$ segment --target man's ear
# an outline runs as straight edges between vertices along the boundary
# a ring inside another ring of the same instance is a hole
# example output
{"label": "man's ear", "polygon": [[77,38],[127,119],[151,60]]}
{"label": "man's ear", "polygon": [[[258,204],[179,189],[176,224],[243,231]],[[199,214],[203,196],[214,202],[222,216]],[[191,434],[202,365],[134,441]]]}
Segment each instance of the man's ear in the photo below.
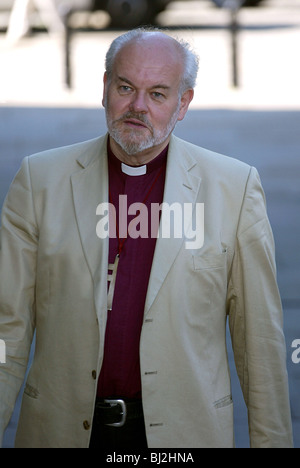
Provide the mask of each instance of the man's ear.
{"label": "man's ear", "polygon": [[194,90],[192,89],[187,89],[189,90],[185,91],[181,98],[181,104],[178,119],[178,121],[182,121],[184,118],[188,110],[190,104],[193,99],[194,95]]}
{"label": "man's ear", "polygon": [[103,82],[103,93],[102,104],[104,108],[106,107],[106,103],[107,89],[107,83],[108,79],[107,76],[107,72],[104,73]]}

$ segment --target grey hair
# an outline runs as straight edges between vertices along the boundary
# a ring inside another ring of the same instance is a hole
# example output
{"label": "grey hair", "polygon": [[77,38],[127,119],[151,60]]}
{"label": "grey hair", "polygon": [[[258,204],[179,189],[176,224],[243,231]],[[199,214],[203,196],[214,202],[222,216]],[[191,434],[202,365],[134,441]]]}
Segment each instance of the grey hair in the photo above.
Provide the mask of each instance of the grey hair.
{"label": "grey hair", "polygon": [[[196,84],[199,67],[199,58],[196,53],[192,50],[191,46],[188,42],[181,39],[175,39],[178,45],[184,61],[184,71],[180,87],[179,92],[182,95],[186,90],[195,88]],[[117,55],[123,47],[131,42],[136,41],[145,37],[145,34],[151,34],[159,32],[164,33],[158,28],[146,28],[143,27],[131,30],[115,39],[112,43],[106,55],[105,65],[108,81],[110,81],[112,77],[114,62]]]}

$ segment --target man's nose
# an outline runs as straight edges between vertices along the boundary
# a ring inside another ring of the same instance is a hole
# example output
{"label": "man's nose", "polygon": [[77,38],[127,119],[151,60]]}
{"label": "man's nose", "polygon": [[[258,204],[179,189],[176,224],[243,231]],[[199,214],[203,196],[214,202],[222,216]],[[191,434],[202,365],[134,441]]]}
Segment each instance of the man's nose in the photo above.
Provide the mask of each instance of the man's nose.
{"label": "man's nose", "polygon": [[130,110],[133,111],[141,113],[146,113],[148,112],[147,99],[146,95],[144,93],[140,92],[136,92],[132,97],[132,100],[130,104]]}

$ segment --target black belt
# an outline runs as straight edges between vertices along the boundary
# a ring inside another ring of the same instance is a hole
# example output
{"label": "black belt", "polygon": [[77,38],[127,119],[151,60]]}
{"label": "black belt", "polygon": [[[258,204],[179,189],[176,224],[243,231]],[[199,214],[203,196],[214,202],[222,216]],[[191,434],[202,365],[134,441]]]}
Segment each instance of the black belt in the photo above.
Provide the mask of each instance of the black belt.
{"label": "black belt", "polygon": [[106,425],[116,427],[121,427],[125,425],[126,421],[141,418],[143,417],[143,409],[141,400],[125,400],[121,398],[119,399],[98,399],[97,397],[95,407],[95,414],[94,418],[96,424]]}

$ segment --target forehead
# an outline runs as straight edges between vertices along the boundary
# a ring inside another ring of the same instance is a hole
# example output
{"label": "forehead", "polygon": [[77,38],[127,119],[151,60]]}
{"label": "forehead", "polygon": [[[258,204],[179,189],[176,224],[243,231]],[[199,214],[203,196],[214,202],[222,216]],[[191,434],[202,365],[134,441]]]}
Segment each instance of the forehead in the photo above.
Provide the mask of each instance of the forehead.
{"label": "forehead", "polygon": [[117,77],[125,77],[138,86],[149,87],[159,83],[171,87],[177,87],[181,80],[183,69],[183,61],[177,47],[171,41],[165,40],[161,41],[157,40],[143,41],[131,43],[123,47],[116,57],[113,69],[113,74]]}

